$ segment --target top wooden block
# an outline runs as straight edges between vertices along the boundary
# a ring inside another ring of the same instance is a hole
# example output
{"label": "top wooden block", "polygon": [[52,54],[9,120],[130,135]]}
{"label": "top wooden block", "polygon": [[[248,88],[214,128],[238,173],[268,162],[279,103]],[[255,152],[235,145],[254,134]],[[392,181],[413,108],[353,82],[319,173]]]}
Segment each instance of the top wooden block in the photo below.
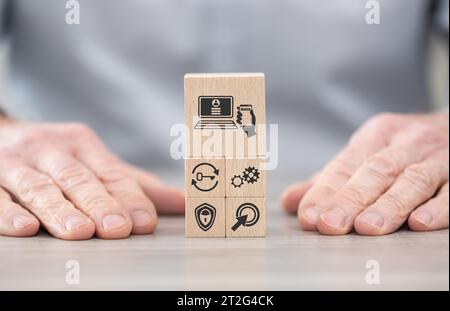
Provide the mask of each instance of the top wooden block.
{"label": "top wooden block", "polygon": [[211,158],[218,157],[259,157],[265,155],[266,143],[265,93],[264,74],[260,73],[206,73],[204,74],[186,74],[184,78],[185,113],[185,124],[188,130],[188,144],[187,157]]}

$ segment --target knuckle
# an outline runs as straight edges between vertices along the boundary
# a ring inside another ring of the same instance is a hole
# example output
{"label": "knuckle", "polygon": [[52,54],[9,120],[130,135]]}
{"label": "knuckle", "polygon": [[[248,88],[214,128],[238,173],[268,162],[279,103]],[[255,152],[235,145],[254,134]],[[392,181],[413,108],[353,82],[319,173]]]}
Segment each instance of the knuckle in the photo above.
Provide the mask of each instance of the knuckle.
{"label": "knuckle", "polygon": [[94,131],[87,125],[83,123],[73,122],[75,123],[70,123],[65,125],[65,131],[71,136],[78,137],[76,138],[91,140],[96,139],[96,135]]}
{"label": "knuckle", "polygon": [[30,128],[26,128],[18,132],[17,135],[12,135],[0,148],[0,159],[9,159],[16,160],[20,158],[32,158],[52,150],[64,148],[65,142],[61,140],[56,128],[51,126],[34,126]]}
{"label": "knuckle", "polygon": [[356,208],[359,210],[363,209],[372,202],[370,201],[368,196],[364,194],[363,190],[357,188],[353,186],[348,186],[344,188],[346,189],[341,190],[339,194],[339,201],[341,202],[345,202],[345,206],[346,205],[350,204],[352,208]]}
{"label": "knuckle", "polygon": [[342,178],[347,179],[351,176],[356,168],[355,164],[351,161],[342,156],[337,158],[334,162],[328,169],[330,173],[338,178]]}
{"label": "knuckle", "polygon": [[90,182],[92,177],[89,171],[81,169],[82,168],[72,165],[67,165],[60,168],[56,174],[56,178],[62,185],[63,183],[64,188],[70,191],[86,185]]}
{"label": "knuckle", "polygon": [[434,178],[419,165],[414,165],[407,168],[404,172],[403,177],[414,189],[420,193],[428,194],[428,192],[433,191],[435,187],[435,183]]}
{"label": "knuckle", "polygon": [[400,173],[400,169],[397,164],[393,158],[388,158],[384,156],[380,155],[376,155],[369,158],[365,161],[364,166],[371,174],[380,178],[384,179],[387,177],[397,177]]}
{"label": "knuckle", "polygon": [[83,197],[80,198],[80,203],[83,208],[84,211],[91,214],[95,211],[100,212],[107,209],[115,207],[117,205],[112,198],[107,196],[103,194],[98,194],[90,192],[86,192]]}
{"label": "knuckle", "polygon": [[129,206],[142,207],[150,207],[151,204],[148,198],[140,191],[133,189],[134,190],[129,189],[123,190],[117,189],[119,190],[114,190],[113,193],[114,197],[118,198],[121,203],[122,201],[125,205]]}
{"label": "knuckle", "polygon": [[397,122],[399,118],[399,115],[394,113],[381,113],[376,115],[369,120],[369,123],[372,123],[374,126],[382,128],[386,126],[388,126]]}
{"label": "knuckle", "polygon": [[55,186],[52,179],[44,175],[38,175],[30,174],[26,169],[19,169],[16,173],[16,178],[17,180],[16,185],[17,191],[16,195],[18,199],[22,204],[47,213],[57,214],[67,206],[68,202],[63,199],[62,195]]}
{"label": "knuckle", "polygon": [[19,143],[25,146],[29,145],[33,145],[40,142],[44,142],[48,141],[50,134],[51,136],[50,130],[37,128],[32,130],[27,131],[20,136]]}
{"label": "knuckle", "polygon": [[398,123],[401,117],[400,115],[392,113],[382,113],[376,115],[368,120],[362,127],[360,131],[358,131],[358,135],[354,135],[354,140],[363,136],[374,136],[372,137],[382,136],[389,131],[391,131],[394,126]]}
{"label": "knuckle", "polygon": [[101,182],[110,184],[111,183],[123,182],[126,178],[121,168],[116,164],[107,165],[107,163],[103,163],[105,164],[97,171],[97,175],[99,179]]}
{"label": "knuckle", "polygon": [[27,172],[23,170],[19,170],[16,174],[18,191],[21,198],[32,198],[43,194],[51,191],[53,187],[53,183],[50,177],[43,175],[37,176],[33,176]]}
{"label": "knuckle", "polygon": [[427,144],[433,144],[438,143],[442,140],[441,137],[440,132],[442,131],[437,131],[435,126],[426,124],[416,123],[418,124],[412,124],[409,129],[410,132],[414,133],[414,136],[413,143],[420,145]]}
{"label": "knuckle", "polygon": [[86,133],[91,132],[90,128],[85,124],[80,122],[71,122],[73,123],[68,123],[64,125],[65,129],[69,132],[78,133]]}
{"label": "knuckle", "polygon": [[43,181],[44,182],[35,182],[28,184],[23,188],[19,191],[19,196],[20,200],[24,205],[33,207],[33,208],[45,211],[53,211],[55,214],[59,209],[63,208],[62,199],[60,196],[56,195],[51,187],[47,182]]}
{"label": "knuckle", "polygon": [[58,196],[51,196],[53,197],[45,198],[37,198],[39,197],[34,198],[32,203],[34,207],[39,207],[46,213],[51,215],[56,218],[59,218],[61,214],[62,216],[66,210],[72,208],[72,205],[67,201]]}
{"label": "knuckle", "polygon": [[396,217],[397,215],[397,218],[403,218],[407,216],[408,216],[407,208],[406,207],[405,203],[401,198],[400,196],[390,193],[392,194],[386,194],[384,198],[385,200],[386,206],[394,210],[395,214]]}

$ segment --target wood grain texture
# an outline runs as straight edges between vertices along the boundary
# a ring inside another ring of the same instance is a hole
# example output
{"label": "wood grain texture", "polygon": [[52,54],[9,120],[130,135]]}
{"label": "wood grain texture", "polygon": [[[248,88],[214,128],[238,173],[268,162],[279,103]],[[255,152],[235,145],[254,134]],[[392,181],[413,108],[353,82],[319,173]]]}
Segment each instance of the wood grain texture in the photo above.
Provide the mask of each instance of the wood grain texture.
{"label": "wood grain texture", "polygon": [[[226,197],[226,237],[266,237],[266,197],[245,197],[241,198],[235,197]],[[240,217],[247,217],[243,219],[244,223],[238,223],[241,221]]]}
{"label": "wood grain texture", "polygon": [[[185,219],[185,228],[186,237],[225,237],[225,198],[185,198],[185,212],[186,210]],[[209,213],[205,216],[200,214],[200,221],[205,218],[207,218],[205,224],[212,218],[212,225],[204,230],[198,222],[197,210],[206,206],[214,210],[213,214]]]}
{"label": "wood grain texture", "polygon": [[[186,74],[184,78],[185,124],[188,130],[189,146],[187,157],[229,156],[227,157],[239,156],[243,157],[250,156],[264,156],[266,144],[265,131],[258,129],[266,124],[265,111],[265,97],[264,74],[258,73],[229,73],[227,74]],[[201,116],[207,119],[200,111],[200,99],[205,97],[216,97],[225,108],[223,97],[230,97],[232,102],[232,110],[227,117],[213,118],[211,119],[232,121],[236,128],[232,129],[196,128]],[[238,123],[238,110],[243,111],[242,126],[252,121],[251,114],[245,107],[251,107],[255,118],[255,135],[248,135]]]}
{"label": "wood grain texture", "polygon": [[261,158],[254,159],[246,158],[226,158],[226,177],[225,181],[226,185],[226,197],[263,197],[267,196],[267,172],[261,168],[261,164],[264,160]]}
{"label": "wood grain texture", "polygon": [[185,160],[185,193],[186,197],[225,197],[225,180],[226,176],[225,159],[209,159],[187,158]]}

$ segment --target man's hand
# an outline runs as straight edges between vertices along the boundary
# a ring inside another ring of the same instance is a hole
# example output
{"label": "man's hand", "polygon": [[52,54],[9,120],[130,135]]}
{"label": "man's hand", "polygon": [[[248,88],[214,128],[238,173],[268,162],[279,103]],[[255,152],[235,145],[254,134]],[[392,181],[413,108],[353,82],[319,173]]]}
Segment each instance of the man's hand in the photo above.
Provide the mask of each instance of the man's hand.
{"label": "man's hand", "polygon": [[0,234],[11,236],[28,236],[36,234],[41,224],[49,233],[58,238],[72,240],[88,239],[95,235],[107,239],[124,238],[132,234],[148,234],[154,231],[157,221],[157,214],[155,208],[161,213],[182,213],[184,206],[183,192],[167,187],[155,177],[122,161],[111,154],[94,133],[86,126],[79,124],[36,124],[8,121],[0,119]]}
{"label": "man's hand", "polygon": [[318,174],[308,182],[292,186],[282,195],[282,204],[288,212],[297,212],[301,227],[306,230],[317,230],[321,233],[329,235],[338,235],[350,233],[354,229],[361,235],[382,235],[394,232],[407,221],[410,228],[416,231],[427,231],[448,228],[449,222],[449,114],[417,115],[406,115],[384,114],[375,117],[354,134],[346,148]]}

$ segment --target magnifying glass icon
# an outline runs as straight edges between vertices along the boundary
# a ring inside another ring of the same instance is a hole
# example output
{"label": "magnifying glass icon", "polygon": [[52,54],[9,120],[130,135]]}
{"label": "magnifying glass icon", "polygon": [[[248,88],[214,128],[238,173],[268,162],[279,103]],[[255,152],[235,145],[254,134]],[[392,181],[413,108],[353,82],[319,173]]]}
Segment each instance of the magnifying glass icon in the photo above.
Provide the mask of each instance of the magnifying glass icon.
{"label": "magnifying glass icon", "polygon": [[248,227],[255,225],[259,220],[260,216],[260,214],[259,210],[254,204],[250,203],[245,203],[241,205],[240,205],[236,212],[236,218],[237,222],[233,225],[232,230],[235,231],[241,226]]}

